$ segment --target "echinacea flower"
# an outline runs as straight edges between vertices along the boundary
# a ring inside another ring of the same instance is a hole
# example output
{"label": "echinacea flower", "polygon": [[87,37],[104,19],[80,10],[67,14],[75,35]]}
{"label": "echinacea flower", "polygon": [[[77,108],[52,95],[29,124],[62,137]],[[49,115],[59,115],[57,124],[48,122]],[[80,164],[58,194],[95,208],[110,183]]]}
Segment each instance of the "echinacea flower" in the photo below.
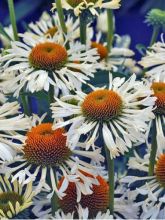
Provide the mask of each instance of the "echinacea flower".
{"label": "echinacea flower", "polygon": [[[58,15],[56,12],[54,15],[50,16],[47,12],[43,12],[43,13],[39,21],[35,22],[36,23],[32,22],[28,25],[29,29],[28,31],[29,35],[30,33],[34,35],[34,37],[41,37],[45,35],[52,37],[60,30],[62,42],[63,40],[63,34],[59,21]],[[71,16],[67,16],[65,23],[67,28],[67,37],[69,40],[73,40],[79,38],[80,33],[79,28],[79,21],[77,20],[74,21],[72,17]]]}
{"label": "echinacea flower", "polygon": [[[82,195],[81,199],[77,204],[76,197],[76,190],[75,183],[70,183],[66,191],[66,195],[59,201],[60,208],[55,214],[55,218],[60,219],[100,219],[129,219],[133,219],[137,218],[139,210],[134,204],[132,200],[131,196],[127,191],[126,193],[126,188],[122,185],[118,185],[115,190],[114,209],[114,215],[110,215],[110,212],[108,208],[109,198],[109,186],[106,180],[101,176],[97,176],[97,179],[100,185],[93,185],[92,189],[93,193],[89,195]],[[38,195],[38,198],[34,201],[34,205],[33,212],[35,215],[41,219],[54,219],[51,214],[50,201],[48,200],[43,200],[44,195]],[[61,185],[63,181],[62,177],[59,182],[59,185]],[[89,175],[86,173],[87,177]]]}
{"label": "echinacea flower", "polygon": [[[151,121],[148,132],[148,135],[150,131],[151,131],[153,126],[155,127],[156,131],[156,138],[158,145],[158,151],[159,149],[159,145],[161,146],[165,144],[165,133],[164,129],[165,123],[165,75],[164,78],[160,76],[161,80],[157,77],[157,80],[153,79],[152,80],[147,78],[145,81],[153,92],[153,95],[156,99],[153,111],[155,117],[153,121]],[[150,136],[149,134],[147,138],[147,143],[150,138]]]}
{"label": "echinacea flower", "polygon": [[[112,0],[108,2],[104,0],[63,0],[61,1],[63,9],[69,10],[69,9],[73,10],[75,15],[78,16],[82,13],[83,10],[89,9],[92,15],[98,15],[97,9],[103,9],[101,8],[112,9],[116,9],[120,8],[120,0]],[[52,3],[53,7],[52,10],[56,9],[56,3]]]}
{"label": "echinacea flower", "polygon": [[21,135],[19,135],[18,131],[24,131],[30,128],[30,123],[29,119],[24,117],[24,115],[19,112],[20,106],[17,102],[6,102],[8,103],[1,104],[0,109],[0,161],[11,160],[16,153],[19,147],[20,147],[24,140]]}
{"label": "echinacea flower", "polygon": [[147,69],[146,73],[145,73],[147,77],[149,77],[154,80],[156,81],[161,80],[165,78],[165,43],[163,39],[163,34],[162,37],[162,42],[158,42],[154,44],[147,50],[146,54],[139,63],[141,65],[145,68]]}
{"label": "echinacea flower", "polygon": [[[144,142],[145,138],[145,133],[148,128],[148,123],[153,117],[152,109],[156,98],[151,96],[152,92],[149,87],[145,86],[142,82],[136,81],[136,76],[132,75],[128,80],[119,77],[112,79],[112,75],[110,74],[109,84],[108,88],[96,88],[92,86],[93,91],[88,94],[78,91],[76,95],[72,95],[64,96],[60,99],[56,98],[56,102],[52,104],[52,109],[53,117],[55,122],[54,127],[56,129],[70,124],[71,125],[67,132],[69,145],[73,146],[72,142],[78,141],[82,134],[87,134],[88,136],[86,146],[94,146],[95,141],[98,137],[99,133],[99,129],[101,129],[104,141],[110,151],[111,159],[124,153],[134,144],[138,142]],[[73,99],[76,103],[71,103]]]}
{"label": "echinacea flower", "polygon": [[[70,149],[66,144],[66,137],[65,130],[61,128],[52,131],[53,124],[49,123],[44,123],[38,122],[36,119],[32,122],[33,126],[27,133],[26,136],[25,144],[20,148],[20,152],[14,159],[9,162],[4,163],[2,168],[2,172],[6,172],[13,175],[13,180],[18,179],[20,183],[26,184],[30,181],[37,181],[36,190],[37,191],[44,189],[48,190],[52,189],[48,196],[52,196],[54,191],[60,198],[66,194],[64,192],[68,186],[69,182],[75,182],[77,190],[77,200],[81,199],[81,193],[86,194],[92,193],[91,186],[94,182],[96,185],[98,181],[94,178],[97,173],[97,166],[93,166],[90,162],[86,162],[79,158],[78,156],[87,158],[89,160],[95,161],[98,166],[100,166],[100,161],[104,161],[104,157],[100,153],[100,149],[93,151],[88,152],[84,151],[85,147],[83,144],[77,146],[75,150]],[[64,176],[64,181],[61,187],[57,188],[56,178],[57,178],[57,172],[60,173]],[[92,173],[93,177],[87,177],[82,173],[85,172]],[[48,182],[48,177],[50,179]]]}
{"label": "echinacea flower", "polygon": [[17,219],[18,215],[28,208],[33,204],[32,200],[35,195],[35,193],[32,188],[32,182],[29,182],[25,187],[24,185],[19,183],[17,180],[11,181],[11,178],[7,178],[6,176],[0,175],[0,219]]}
{"label": "echinacea flower", "polygon": [[[83,195],[81,196],[81,200],[79,201],[80,205],[84,208],[88,208],[89,212],[89,217],[91,218],[95,216],[95,214],[99,212],[100,211],[105,212],[108,206],[109,202],[109,188],[108,183],[100,176],[95,177],[97,178],[99,184],[95,185],[94,183],[91,189],[92,190],[92,194],[88,195]],[[59,200],[59,202],[60,206],[64,213],[72,213],[76,210],[77,204],[77,196],[76,187],[75,183],[69,183],[68,187],[65,192],[66,194],[63,198]],[[63,182],[63,178],[62,177],[59,181],[58,185],[61,186]],[[85,174],[87,177],[91,175]]]}
{"label": "echinacea flower", "polygon": [[91,78],[99,65],[97,62],[98,58],[96,49],[86,50],[86,47],[77,42],[75,43],[70,43],[70,49],[66,49],[64,43],[62,44],[59,42],[60,38],[58,34],[53,37],[54,38],[43,37],[35,39],[31,36],[26,34],[22,35],[24,43],[15,41],[11,43],[11,49],[6,50],[7,54],[0,58],[4,72],[8,73],[12,73],[12,71],[18,71],[14,78],[8,81],[8,86],[13,87],[14,91],[14,96],[18,96],[22,88],[26,88],[29,92],[39,91],[43,89],[48,92],[50,84],[54,86],[54,88],[59,90],[66,94],[70,90],[81,89],[81,83],[84,83]]}
{"label": "echinacea flower", "polygon": [[[165,143],[165,133],[164,129],[165,123],[165,80],[164,82],[158,81],[153,81],[151,84],[151,88],[154,92],[154,96],[156,97],[155,107],[154,111],[153,111],[155,115],[156,129],[156,136],[157,142],[158,144],[162,142],[164,145]],[[158,147],[159,149],[159,144]]]}
{"label": "echinacea flower", "polygon": [[[165,212],[164,206],[165,208],[165,159],[164,146],[162,146],[161,151],[162,152],[157,153],[156,159],[156,163],[154,168],[154,172],[153,176],[148,176],[149,164],[150,151],[142,157],[135,152],[135,156],[131,158],[130,159],[128,165],[129,165],[129,169],[138,171],[136,175],[132,175],[124,177],[122,181],[125,183],[128,183],[128,185],[131,191],[134,195],[136,198],[139,194],[142,197],[139,197],[138,202],[136,200],[135,205],[142,208],[142,212],[141,213],[140,218],[145,219],[164,219],[165,217],[164,210]],[[138,186],[134,189],[136,185],[138,182]],[[132,184],[134,184],[134,188],[131,187]]]}
{"label": "echinacea flower", "polygon": [[[88,211],[88,218],[91,219],[97,219],[98,217],[110,215],[110,211],[108,210],[109,198],[109,186],[106,180],[101,176],[96,177],[99,183],[99,185],[93,185],[92,189],[93,193],[90,195],[82,195],[81,199],[77,205],[76,198],[76,191],[75,184],[73,183],[69,183],[69,185],[66,191],[65,190],[66,196],[59,200],[59,202],[60,206],[64,213],[66,214],[70,213],[74,213],[74,217],[80,216],[81,212],[79,208],[78,210],[78,205],[80,205],[83,209],[87,209]],[[120,218],[122,217],[128,219],[132,218],[136,218],[139,210],[137,207],[133,207],[133,203],[130,198],[125,199],[127,198],[125,196],[129,197],[129,193],[128,192],[126,196],[126,190],[125,192],[123,186],[118,186],[116,187],[115,192],[116,192],[114,198],[114,213],[113,217],[116,218]],[[62,178],[59,182],[60,186],[64,180]],[[131,211],[126,209],[128,209],[128,207],[131,207]]]}
{"label": "echinacea flower", "polygon": [[118,36],[116,36],[116,41],[114,47],[111,48],[110,52],[108,51],[107,44],[105,41],[103,44],[102,40],[103,36],[101,32],[98,32],[96,35],[96,39],[95,41],[91,40],[91,38],[92,37],[88,36],[87,44],[89,48],[96,48],[99,56],[100,57],[101,69],[109,70],[109,71],[113,70],[115,72],[119,71],[126,75],[127,72],[132,73],[130,74],[138,72],[139,70],[136,64],[136,61],[133,59],[134,53],[131,49],[128,48],[129,45],[126,45],[127,43],[117,43],[118,42],[122,41],[122,37]]}

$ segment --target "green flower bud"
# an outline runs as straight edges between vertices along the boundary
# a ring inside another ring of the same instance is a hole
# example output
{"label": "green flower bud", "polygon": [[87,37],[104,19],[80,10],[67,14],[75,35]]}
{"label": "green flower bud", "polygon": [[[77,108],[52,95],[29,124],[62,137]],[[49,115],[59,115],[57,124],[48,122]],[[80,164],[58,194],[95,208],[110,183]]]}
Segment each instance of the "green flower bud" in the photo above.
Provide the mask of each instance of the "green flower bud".
{"label": "green flower bud", "polygon": [[155,9],[153,9],[149,11],[146,17],[146,18],[145,22],[149,25],[153,25],[152,26],[161,28],[161,26],[164,30],[165,26],[165,10]]}

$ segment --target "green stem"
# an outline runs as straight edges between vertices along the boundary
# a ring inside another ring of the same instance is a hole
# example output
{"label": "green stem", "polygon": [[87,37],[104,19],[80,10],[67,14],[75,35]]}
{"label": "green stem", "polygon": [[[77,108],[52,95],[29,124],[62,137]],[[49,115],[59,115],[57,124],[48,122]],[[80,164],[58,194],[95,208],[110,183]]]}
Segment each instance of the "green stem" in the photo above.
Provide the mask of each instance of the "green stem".
{"label": "green stem", "polygon": [[14,38],[17,42],[19,40],[18,35],[16,21],[14,8],[14,4],[13,0],[8,0],[8,6],[10,15],[10,19],[12,26],[14,37]]}
{"label": "green stem", "polygon": [[111,50],[114,36],[114,30],[113,15],[113,11],[111,9],[107,9],[107,19],[108,23],[107,21],[108,25],[107,40],[107,46],[109,53],[110,51]]}
{"label": "green stem", "polygon": [[156,138],[157,134],[156,129],[156,121],[154,118],[153,122],[152,131],[152,138],[151,149],[149,161],[149,170],[148,174],[149,176],[153,176],[154,174],[154,169],[156,160],[154,159],[156,159],[157,147],[157,142]]}
{"label": "green stem", "polygon": [[[58,197],[56,193],[54,193],[51,199],[51,204],[52,212],[52,216],[54,216],[56,211],[58,210]],[[57,183],[56,174],[54,173],[55,178],[55,182]]]}
{"label": "green stem", "polygon": [[82,13],[80,15],[80,38],[81,44],[87,45],[86,44],[86,34],[87,36],[86,29],[86,21],[84,21],[84,17]]}
{"label": "green stem", "polygon": [[29,116],[29,111],[28,98],[25,94],[20,94],[21,102],[23,107],[24,113],[24,114]]}
{"label": "green stem", "polygon": [[52,85],[50,85],[48,97],[49,99],[49,104],[50,104],[54,102],[54,86]]}
{"label": "green stem", "polygon": [[60,22],[60,24],[64,33],[66,34],[67,33],[67,29],[65,23],[64,15],[63,10],[61,3],[61,0],[56,0],[56,5],[59,18]]}
{"label": "green stem", "polygon": [[111,159],[110,157],[110,153],[107,147],[105,145],[105,150],[107,165],[108,171],[109,187],[109,206],[110,214],[113,215],[114,211],[114,186],[115,188],[114,183],[115,185],[114,180],[114,159]]}
{"label": "green stem", "polygon": [[[61,4],[61,0],[56,0],[56,6],[59,19],[61,27],[64,33],[64,36],[63,36],[65,40],[65,36],[67,33],[67,28],[65,22],[64,14],[63,9]],[[70,49],[69,48],[69,44],[67,41],[66,46],[66,48]]]}
{"label": "green stem", "polygon": [[56,194],[57,193],[54,193],[51,199],[51,206],[52,212],[52,216],[55,216],[56,211],[58,210],[58,204],[57,206],[58,202],[58,198]]}
{"label": "green stem", "polygon": [[156,42],[159,32],[159,29],[161,28],[157,27],[153,27],[153,31],[150,43],[150,47],[151,46]]}
{"label": "green stem", "polygon": [[[55,213],[58,209],[58,197],[56,193],[54,191],[54,193],[51,199],[51,204],[52,216],[55,216]],[[53,188],[51,180],[51,178],[50,173],[47,177],[47,181],[49,186],[52,188]],[[57,183],[56,171],[54,169],[53,171],[55,179],[55,183]]]}

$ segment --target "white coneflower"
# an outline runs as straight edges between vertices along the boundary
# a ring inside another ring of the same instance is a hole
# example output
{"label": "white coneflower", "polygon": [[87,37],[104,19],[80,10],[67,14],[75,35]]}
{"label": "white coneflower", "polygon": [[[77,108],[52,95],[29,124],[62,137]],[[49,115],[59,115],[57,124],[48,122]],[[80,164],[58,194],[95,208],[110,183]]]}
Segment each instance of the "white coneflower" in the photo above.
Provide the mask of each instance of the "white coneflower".
{"label": "white coneflower", "polygon": [[[148,128],[148,122],[154,117],[152,110],[156,98],[150,96],[153,94],[149,87],[146,87],[142,82],[136,81],[136,76],[133,75],[127,80],[118,77],[113,79],[110,73],[109,88],[96,88],[92,86],[93,91],[88,94],[78,91],[76,95],[71,95],[65,96],[60,99],[56,98],[56,102],[52,106],[53,117],[55,120],[54,128],[64,127],[65,126],[71,124],[71,126],[68,131],[68,143],[73,146],[72,142],[78,141],[82,134],[87,134],[88,138],[86,144],[87,148],[92,144],[93,148],[96,139],[98,138],[99,133],[99,129],[101,129],[104,141],[110,151],[111,157],[115,157],[125,153],[135,143],[139,142],[144,142],[145,137],[145,133]],[[76,100],[74,104],[72,104],[72,100]],[[63,117],[65,121],[61,120]]]}
{"label": "white coneflower", "polygon": [[[126,188],[122,185],[118,185],[115,190],[114,209],[114,215],[110,215],[110,212],[108,208],[109,194],[109,186],[105,179],[101,176],[97,176],[97,179],[100,185],[93,185],[92,189],[94,194],[88,195],[82,195],[81,200],[77,204],[76,197],[76,188],[74,183],[70,183],[66,191],[66,195],[63,199],[59,201],[60,209],[55,214],[55,218],[60,219],[68,219],[66,218],[75,219],[109,219],[109,217],[113,219],[136,219],[139,213],[139,208],[135,206],[132,199],[130,193],[126,192]],[[38,198],[34,201],[34,205],[33,212],[35,215],[41,219],[48,218],[48,219],[53,217],[51,215],[50,202],[48,199],[43,201],[44,195],[38,195]],[[59,184],[61,184],[63,180],[60,180]]]}
{"label": "white coneflower", "polygon": [[32,182],[29,182],[25,187],[23,184],[19,184],[17,180],[11,181],[11,178],[8,179],[6,176],[0,175],[0,219],[17,219],[18,215],[28,208],[33,204],[32,200],[35,194],[35,193],[32,188]]}
{"label": "white coneflower", "polygon": [[[107,43],[101,43],[102,35],[102,34],[100,31],[96,36],[96,41],[91,41],[91,39],[92,38],[88,37],[88,47],[91,48],[96,48],[98,53],[100,57],[100,61],[102,64],[102,69],[117,71],[120,69],[120,71],[124,72],[127,71],[135,73],[135,72],[132,71],[135,70],[137,71],[136,67],[136,62],[132,57],[134,56],[134,52],[130,49],[126,47],[120,47],[117,45],[116,45],[112,48],[110,52],[108,52]],[[122,39],[118,35],[117,40]]]}
{"label": "white coneflower", "polygon": [[138,187],[136,189],[131,190],[135,197],[139,195],[142,195],[141,199],[136,202],[135,201],[135,205],[142,208],[142,210],[140,218],[145,219],[160,219],[158,218],[164,219],[165,215],[164,213],[165,209],[164,210],[165,202],[165,159],[164,146],[162,146],[161,151],[158,152],[156,158],[156,162],[153,176],[148,176],[149,164],[149,159],[150,155],[148,152],[143,157],[139,156],[135,151],[135,157],[130,158],[128,165],[129,165],[129,169],[134,170],[138,170],[138,175],[136,175],[126,176],[122,181],[129,184],[130,187],[133,183],[135,188],[135,184],[138,183]]}
{"label": "white coneflower", "polygon": [[[122,0],[114,0],[107,2],[104,0],[63,0],[61,1],[63,9],[69,10],[69,9],[73,10],[75,15],[78,16],[80,15],[83,10],[88,9],[92,14],[93,15],[98,15],[97,9],[103,9],[101,8],[112,9],[116,9],[120,8],[120,1]],[[52,10],[56,9],[56,3],[53,3],[53,7]]]}
{"label": "white coneflower", "polygon": [[163,80],[161,81],[157,76],[157,80],[155,80],[149,81],[151,80],[146,80],[146,83],[148,83],[150,87],[153,92],[153,94],[156,98],[156,100],[153,112],[154,112],[155,116],[156,130],[156,137],[158,145],[158,149],[159,148],[159,144],[161,143],[165,144],[165,133],[164,129],[165,123],[165,77],[164,75],[164,80],[162,76],[159,77]]}
{"label": "white coneflower", "polygon": [[18,96],[20,91],[23,87],[31,92],[43,90],[48,91],[51,83],[56,89],[61,90],[64,94],[68,93],[68,89],[71,90],[80,89],[82,83],[86,83],[100,65],[97,61],[99,58],[95,49],[86,50],[86,47],[77,42],[75,43],[70,43],[70,49],[66,49],[64,44],[59,43],[60,39],[58,34],[51,38],[43,37],[35,39],[31,36],[24,34],[26,35],[21,35],[25,43],[19,42],[12,42],[11,49],[6,50],[7,54],[0,58],[0,62],[1,62],[3,66],[4,72],[9,73],[17,70],[17,75],[12,79],[8,81],[8,86],[13,87],[15,91],[14,95]]}
{"label": "white coneflower", "polygon": [[[97,166],[94,166],[89,163],[82,160],[78,157],[84,157],[95,162],[100,168],[100,161],[104,162],[104,157],[100,153],[100,149],[93,151],[85,152],[85,145],[81,144],[76,146],[75,150],[70,149],[66,144],[66,139],[65,130],[61,128],[52,131],[53,124],[49,123],[41,123],[42,119],[38,119],[40,124],[39,124],[35,117],[32,121],[33,126],[26,135],[25,144],[20,147],[19,153],[12,161],[4,163],[2,168],[2,172],[6,172],[13,175],[13,180],[18,178],[19,182],[25,184],[32,180],[38,180],[37,188],[36,191],[39,191],[43,188],[50,190],[51,187],[52,190],[49,196],[53,196],[54,191],[60,198],[65,195],[64,191],[67,189],[69,182],[73,182],[76,184],[77,192],[77,200],[81,199],[81,193],[86,194],[92,193],[91,186],[93,183],[98,184],[98,181],[94,178],[97,173]],[[56,170],[55,172],[60,172],[64,177],[63,184],[59,187],[57,187],[56,178],[57,175],[53,171]],[[92,173],[93,177],[86,177],[83,173],[84,172]],[[48,177],[50,177],[50,182],[48,181]]]}
{"label": "white coneflower", "polygon": [[19,135],[18,131],[24,131],[30,128],[30,123],[29,119],[24,117],[24,115],[19,112],[20,107],[18,103],[19,102],[12,102],[10,103],[9,102],[2,104],[0,107],[0,161],[9,160],[11,160],[16,153],[21,144],[25,141],[24,140],[21,135]]}
{"label": "white coneflower", "polygon": [[[47,35],[51,37],[53,37],[59,30],[61,34],[61,41],[63,41],[63,32],[61,29],[61,27],[59,21],[58,15],[56,12],[54,15],[50,16],[47,12],[43,12],[42,16],[41,16],[40,20],[34,23],[33,22],[28,25],[29,28],[32,35],[33,34],[35,38],[40,37],[44,36],[42,35]],[[69,40],[73,40],[79,38],[79,20],[74,21],[72,17],[68,16],[67,16],[65,24],[66,24],[67,30],[67,37]],[[28,33],[30,34],[29,31]]]}
{"label": "white coneflower", "polygon": [[147,68],[146,75],[147,76],[156,81],[159,79],[162,80],[164,77],[165,79],[165,43],[163,39],[163,34],[162,36],[162,42],[158,42],[154,44],[147,51],[146,56],[142,58],[142,60],[138,63],[140,64],[145,68]]}

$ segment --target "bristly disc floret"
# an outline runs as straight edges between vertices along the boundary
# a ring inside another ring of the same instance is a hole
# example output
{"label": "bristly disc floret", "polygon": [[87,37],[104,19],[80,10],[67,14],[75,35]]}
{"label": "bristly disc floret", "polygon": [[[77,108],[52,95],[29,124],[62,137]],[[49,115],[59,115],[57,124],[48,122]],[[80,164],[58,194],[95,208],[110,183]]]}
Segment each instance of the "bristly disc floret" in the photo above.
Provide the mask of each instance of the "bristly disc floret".
{"label": "bristly disc floret", "polygon": [[68,159],[71,153],[69,149],[66,145],[66,141],[65,130],[61,128],[60,129],[52,130],[52,124],[50,123],[44,123],[32,128],[27,134],[26,144],[23,149],[24,153],[24,157],[26,158],[29,163],[41,166],[48,166],[55,167],[62,164],[64,162]]}
{"label": "bristly disc floret", "polygon": [[122,108],[122,100],[120,96],[115,92],[110,90],[105,89],[101,89],[92,92],[87,95],[82,104],[81,108],[84,115],[86,117],[90,120],[97,121],[102,121],[104,122],[109,121],[114,118],[118,116],[121,112]]}
{"label": "bristly disc floret", "polygon": [[40,43],[33,47],[29,56],[29,61],[32,66],[37,69],[41,69],[45,70],[52,71],[56,70],[62,67],[66,63],[68,55],[66,49],[62,46],[56,43],[50,42],[46,42],[44,43]]}

